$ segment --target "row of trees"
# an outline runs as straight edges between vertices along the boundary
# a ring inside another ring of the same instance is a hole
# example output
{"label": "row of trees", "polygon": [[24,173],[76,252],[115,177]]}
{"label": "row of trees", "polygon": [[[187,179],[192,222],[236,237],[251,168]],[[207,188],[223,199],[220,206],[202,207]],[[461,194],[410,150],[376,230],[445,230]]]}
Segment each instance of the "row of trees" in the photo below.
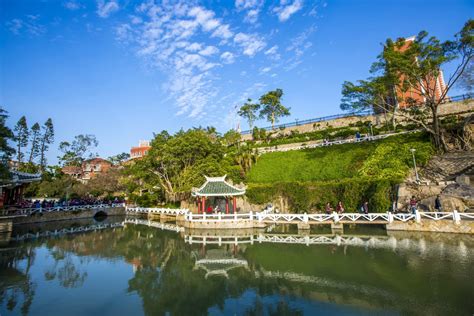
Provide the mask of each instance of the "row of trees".
{"label": "row of trees", "polygon": [[263,95],[259,99],[259,103],[253,103],[252,99],[249,98],[245,104],[238,110],[238,115],[247,120],[251,131],[254,123],[258,118],[264,118],[271,123],[273,130],[275,122],[279,122],[279,118],[290,115],[290,108],[285,107],[281,102],[281,99],[283,95],[283,89],[277,89],[273,91],[270,91]]}
{"label": "row of trees", "polygon": [[54,126],[51,118],[48,118],[42,126],[36,122],[29,129],[26,117],[22,116],[15,125],[12,137],[15,143],[16,155],[16,159],[19,165],[19,170],[35,171],[39,168],[40,171],[44,171],[47,164],[46,153],[51,145],[54,141]]}
{"label": "row of trees", "polygon": [[[466,91],[472,91],[473,77],[474,35],[474,20],[468,20],[460,32],[455,35],[453,40],[442,41],[424,31],[420,32],[413,42],[408,45],[403,37],[396,40],[388,39],[385,44],[383,50],[371,67],[371,78],[354,82],[343,82],[341,109],[354,111],[370,109],[390,115],[394,126],[397,118],[408,120],[420,126],[432,136],[433,142],[438,150],[444,151],[448,149],[446,142],[446,130],[442,124],[439,115],[440,105],[449,100],[448,93],[456,84],[463,85]],[[438,78],[442,75],[441,67],[449,63],[455,63],[454,71],[449,75],[444,91],[439,91]],[[417,104],[415,99],[410,96],[412,94],[418,95],[423,100],[423,104]],[[474,120],[472,115],[463,124],[462,129]],[[460,139],[465,148],[469,143],[468,139]],[[399,104],[408,105],[401,108]]]}

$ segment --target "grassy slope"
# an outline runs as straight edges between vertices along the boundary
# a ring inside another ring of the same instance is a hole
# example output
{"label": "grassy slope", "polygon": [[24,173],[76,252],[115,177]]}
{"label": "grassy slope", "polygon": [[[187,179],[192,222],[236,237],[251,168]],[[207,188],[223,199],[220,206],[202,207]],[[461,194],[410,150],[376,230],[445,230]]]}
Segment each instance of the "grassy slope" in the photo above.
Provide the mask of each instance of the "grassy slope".
{"label": "grassy slope", "polygon": [[354,177],[360,174],[360,170],[368,161],[373,161],[372,165],[380,167],[390,176],[390,167],[397,171],[401,168],[408,170],[411,166],[410,155],[408,148],[417,148],[417,159],[421,165],[429,157],[432,150],[427,137],[419,134],[411,135],[396,136],[375,142],[368,142],[356,144],[349,144],[320,148],[295,151],[270,153],[262,155],[248,174],[247,183],[270,183],[275,182],[340,180]]}

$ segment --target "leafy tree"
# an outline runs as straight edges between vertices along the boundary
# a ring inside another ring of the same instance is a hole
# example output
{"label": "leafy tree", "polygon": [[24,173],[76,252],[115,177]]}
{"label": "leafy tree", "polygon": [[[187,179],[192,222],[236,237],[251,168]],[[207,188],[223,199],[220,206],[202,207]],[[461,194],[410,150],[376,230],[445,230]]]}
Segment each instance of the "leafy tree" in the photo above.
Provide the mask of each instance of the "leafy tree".
{"label": "leafy tree", "polygon": [[344,81],[342,91],[341,109],[345,111],[348,110],[357,112],[367,110],[372,110],[376,113],[383,113],[387,122],[388,119],[386,114],[391,113],[392,127],[395,128],[396,122],[396,115],[397,107],[394,102],[395,96],[393,86],[394,88],[394,77],[386,75],[387,76],[375,77],[364,80],[360,80],[355,83]]}
{"label": "leafy tree", "polygon": [[258,117],[257,112],[260,108],[260,104],[258,103],[252,103],[252,99],[249,98],[245,104],[241,107],[237,113],[238,113],[238,115],[247,120],[247,121],[249,125],[249,129],[252,130],[253,128],[253,124]]}
{"label": "leafy tree", "polygon": [[282,89],[276,89],[265,94],[260,97],[260,105],[263,107],[260,112],[260,118],[266,118],[271,124],[274,130],[274,124],[278,121],[280,117],[289,116],[290,114],[290,108],[287,108],[281,104],[281,99],[283,95]]}
{"label": "leafy tree", "polygon": [[474,60],[471,59],[471,60],[467,66],[466,66],[465,70],[462,74],[459,81],[458,86],[463,89],[467,92],[469,93],[473,93],[474,91]]}
{"label": "leafy tree", "polygon": [[241,134],[235,130],[233,129],[231,129],[223,135],[223,143],[227,146],[231,146],[235,145],[239,143],[241,139]]}
{"label": "leafy tree", "polygon": [[0,107],[0,179],[4,179],[8,177],[8,162],[11,156],[15,152],[13,148],[9,146],[8,141],[13,139],[14,135],[10,128],[6,126],[6,120],[8,116],[6,111]]}
{"label": "leafy tree", "polygon": [[24,154],[21,149],[27,147],[29,138],[29,132],[27,123],[26,118],[25,116],[22,116],[17,123],[14,128],[14,134],[15,134],[14,138],[16,143],[17,151],[16,150],[18,164],[21,165],[22,162],[24,157]]}
{"label": "leafy tree", "polygon": [[43,132],[41,139],[40,146],[40,167],[42,171],[44,171],[46,167],[47,163],[46,156],[46,152],[48,151],[49,147],[54,141],[54,128],[53,123],[51,118],[48,118],[46,122],[44,124],[42,128]]}
{"label": "leafy tree", "polygon": [[[438,111],[441,104],[448,100],[448,92],[460,79],[474,56],[474,20],[468,20],[460,32],[456,34],[454,40],[442,42],[435,37],[428,37],[428,33],[424,31],[420,32],[413,42],[407,46],[404,38],[395,41],[388,39],[382,52],[379,56],[377,61],[372,65],[371,72],[376,75],[376,79],[370,79],[369,83],[375,81],[389,83],[396,98],[395,105],[402,103],[410,105],[415,105],[415,100],[410,97],[403,97],[407,91],[411,91],[425,100],[423,106],[409,106],[394,113],[395,116],[404,118],[421,126],[431,135],[435,147],[439,150],[447,150],[445,139],[445,131],[440,120]],[[353,97],[348,99],[347,106],[356,108],[360,106],[360,100],[363,104],[371,103],[381,97],[379,88],[372,91],[363,86],[363,98]],[[443,65],[452,62],[456,63],[455,69],[446,82],[446,88],[440,93],[436,83]],[[380,107],[390,113],[390,109],[381,102]],[[346,97],[351,96],[347,92]],[[364,102],[368,100],[372,102]]]}
{"label": "leafy tree", "polygon": [[40,132],[41,128],[39,124],[35,123],[31,128],[30,137],[30,153],[28,161],[29,165],[30,164],[34,163],[34,159],[39,155],[40,149],[40,136],[41,138]]}
{"label": "leafy tree", "polygon": [[106,160],[109,160],[112,164],[116,165],[120,165],[121,163],[126,161],[130,158],[130,154],[124,152],[110,157]]}
{"label": "leafy tree", "polygon": [[64,141],[59,144],[59,150],[64,154],[59,158],[63,165],[69,165],[80,166],[85,159],[90,158],[97,156],[98,155],[91,152],[92,149],[98,146],[98,142],[94,135],[86,134],[87,135],[80,134],[82,135],[77,135],[71,143]]}
{"label": "leafy tree", "polygon": [[136,194],[141,194],[140,189],[150,192],[163,191],[167,201],[177,201],[189,196],[192,187],[196,187],[202,184],[204,180],[204,175],[216,176],[228,173],[232,178],[239,174],[229,161],[230,158],[224,156],[226,149],[216,134],[208,129],[195,128],[185,131],[181,130],[171,137],[166,131],[156,135],[151,144],[151,148],[146,156],[126,167],[127,183],[128,191],[132,191]]}

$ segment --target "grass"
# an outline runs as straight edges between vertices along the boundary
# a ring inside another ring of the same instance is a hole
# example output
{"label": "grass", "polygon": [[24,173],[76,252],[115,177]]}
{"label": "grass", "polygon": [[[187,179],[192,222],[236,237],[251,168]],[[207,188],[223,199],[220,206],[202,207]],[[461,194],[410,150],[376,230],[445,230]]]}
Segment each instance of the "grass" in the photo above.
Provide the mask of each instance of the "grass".
{"label": "grass", "polygon": [[291,182],[296,181],[301,182],[339,180],[356,177],[362,175],[376,178],[383,175],[384,178],[396,177],[400,178],[412,167],[410,148],[416,148],[417,161],[422,165],[427,162],[433,151],[432,147],[426,135],[419,133],[417,134],[403,135],[390,137],[379,141],[339,145],[329,147],[263,154],[249,173],[247,177],[247,183],[260,183]]}

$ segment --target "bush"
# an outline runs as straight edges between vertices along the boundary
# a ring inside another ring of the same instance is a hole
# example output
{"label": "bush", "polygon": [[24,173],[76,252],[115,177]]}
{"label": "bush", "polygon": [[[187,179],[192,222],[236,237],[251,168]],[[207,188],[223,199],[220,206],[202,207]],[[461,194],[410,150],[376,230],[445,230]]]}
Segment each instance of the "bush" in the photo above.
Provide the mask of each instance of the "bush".
{"label": "bush", "polygon": [[339,181],[313,182],[282,182],[271,184],[250,184],[247,189],[246,195],[251,203],[260,204],[264,204],[275,200],[280,196],[287,199],[289,208],[291,212],[299,213],[319,211],[323,212],[328,201],[334,208],[338,201],[342,201],[346,208],[347,212],[357,212],[360,207],[366,199],[369,203],[370,212],[385,212],[390,208],[393,187],[396,183],[385,180],[375,180],[367,178],[360,179],[347,179]]}

